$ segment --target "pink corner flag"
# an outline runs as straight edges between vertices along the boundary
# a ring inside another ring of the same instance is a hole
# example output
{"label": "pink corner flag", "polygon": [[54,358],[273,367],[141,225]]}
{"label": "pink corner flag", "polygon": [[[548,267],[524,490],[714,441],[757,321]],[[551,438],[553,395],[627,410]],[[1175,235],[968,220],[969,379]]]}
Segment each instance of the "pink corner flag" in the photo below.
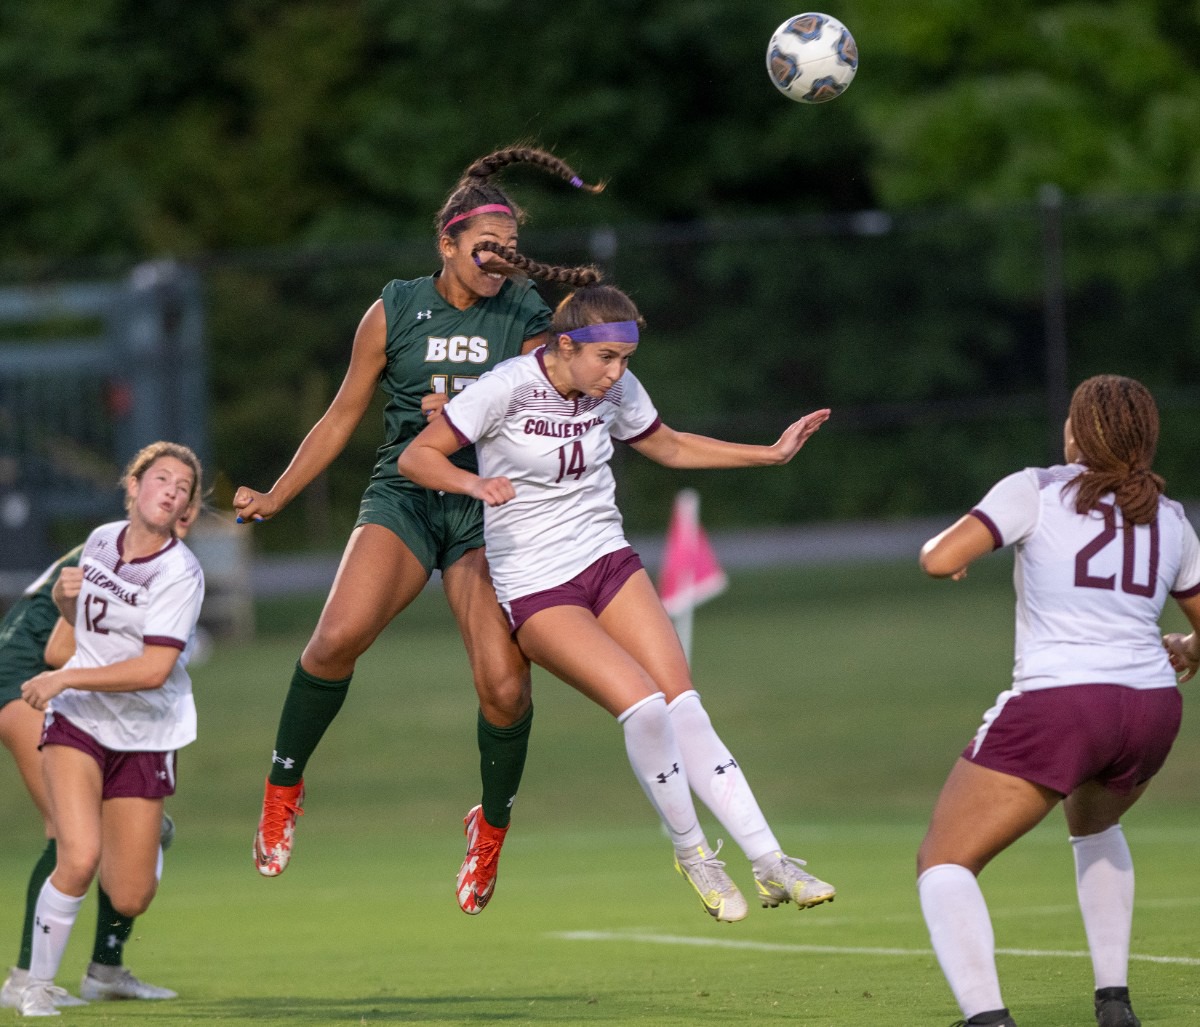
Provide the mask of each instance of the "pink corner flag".
{"label": "pink corner flag", "polygon": [[676,617],[721,593],[727,586],[727,579],[718,562],[699,520],[699,496],[693,489],[686,489],[677,493],[668,530],[658,589],[664,606],[670,616]]}

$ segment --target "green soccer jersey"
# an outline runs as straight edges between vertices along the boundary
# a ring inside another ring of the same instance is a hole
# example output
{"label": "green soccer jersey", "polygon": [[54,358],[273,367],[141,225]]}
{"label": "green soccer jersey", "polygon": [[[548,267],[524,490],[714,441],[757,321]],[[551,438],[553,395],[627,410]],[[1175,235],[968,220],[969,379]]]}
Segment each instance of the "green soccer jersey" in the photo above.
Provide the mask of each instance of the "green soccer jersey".
{"label": "green soccer jersey", "polygon": [[50,595],[63,567],[78,566],[83,548],[82,544],[60,558],[26,589],[0,622],[0,705],[19,696],[21,683],[48,669],[44,659],[44,649],[60,614]]}
{"label": "green soccer jersey", "polygon": [[[529,280],[506,280],[496,296],[482,299],[464,311],[454,308],[436,291],[434,276],[407,281],[393,280],[382,291],[387,327],[386,366],[380,382],[387,397],[384,413],[386,440],[380,448],[372,479],[399,478],[396,462],[401,452],[426,423],[420,409],[421,396],[433,392],[455,394],[501,361],[519,355],[524,341],[548,329],[552,313]],[[477,469],[474,447],[466,447],[452,456],[453,463],[473,472]]]}

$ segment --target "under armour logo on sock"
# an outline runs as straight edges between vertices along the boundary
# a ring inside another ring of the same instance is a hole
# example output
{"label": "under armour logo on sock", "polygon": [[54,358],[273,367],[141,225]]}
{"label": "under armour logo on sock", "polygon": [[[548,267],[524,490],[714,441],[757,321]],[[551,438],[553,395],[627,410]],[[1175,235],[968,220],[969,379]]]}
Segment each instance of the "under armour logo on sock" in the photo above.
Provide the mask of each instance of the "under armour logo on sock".
{"label": "under armour logo on sock", "polygon": [[719,764],[714,771],[716,775],[721,775],[725,774],[727,770],[737,768],[736,759],[735,761],[732,757],[727,764]]}
{"label": "under armour logo on sock", "polygon": [[656,779],[660,784],[665,784],[670,776],[678,775],[681,772],[678,763],[673,763],[671,771],[660,773],[656,775]]}
{"label": "under armour logo on sock", "polygon": [[272,759],[274,763],[279,763],[286,769],[292,769],[295,762],[293,758],[282,758],[278,755],[277,751],[273,751]]}

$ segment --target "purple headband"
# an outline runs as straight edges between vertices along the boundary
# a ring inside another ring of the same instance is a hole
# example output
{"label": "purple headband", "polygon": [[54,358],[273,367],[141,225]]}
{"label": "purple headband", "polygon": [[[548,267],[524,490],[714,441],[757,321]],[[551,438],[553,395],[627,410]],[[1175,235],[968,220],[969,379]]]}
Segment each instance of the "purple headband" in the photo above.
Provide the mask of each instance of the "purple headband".
{"label": "purple headband", "polygon": [[605,342],[639,343],[639,329],[636,321],[621,321],[590,325],[564,333],[569,338],[578,343]]}
{"label": "purple headband", "polygon": [[493,203],[478,206],[449,219],[443,227],[443,232],[456,223],[474,216],[486,213],[502,213],[513,217],[513,211],[508,205]]}

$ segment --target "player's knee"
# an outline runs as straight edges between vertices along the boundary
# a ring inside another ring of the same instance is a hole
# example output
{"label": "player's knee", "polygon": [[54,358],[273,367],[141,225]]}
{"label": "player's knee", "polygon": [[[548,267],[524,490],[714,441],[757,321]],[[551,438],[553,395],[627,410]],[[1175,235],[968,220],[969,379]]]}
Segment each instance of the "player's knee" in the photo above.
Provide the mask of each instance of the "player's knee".
{"label": "player's knee", "polygon": [[100,854],[99,847],[83,846],[65,847],[60,844],[57,850],[56,865],[53,877],[56,888],[68,895],[80,895],[88,889],[98,869]]}
{"label": "player's knee", "polygon": [[525,717],[532,705],[532,684],[528,673],[510,673],[501,674],[485,674],[477,676],[476,683],[481,709],[486,720],[497,727],[508,727]]}
{"label": "player's knee", "polygon": [[113,888],[106,887],[110,902],[115,911],[125,917],[136,918],[147,911],[156,893],[157,887],[156,881],[148,882],[122,882]]}
{"label": "player's knee", "polygon": [[364,632],[348,625],[335,624],[327,627],[322,625],[304,650],[301,661],[303,668],[320,677],[335,680],[345,677],[352,673],[355,661],[369,646],[371,639]]}

